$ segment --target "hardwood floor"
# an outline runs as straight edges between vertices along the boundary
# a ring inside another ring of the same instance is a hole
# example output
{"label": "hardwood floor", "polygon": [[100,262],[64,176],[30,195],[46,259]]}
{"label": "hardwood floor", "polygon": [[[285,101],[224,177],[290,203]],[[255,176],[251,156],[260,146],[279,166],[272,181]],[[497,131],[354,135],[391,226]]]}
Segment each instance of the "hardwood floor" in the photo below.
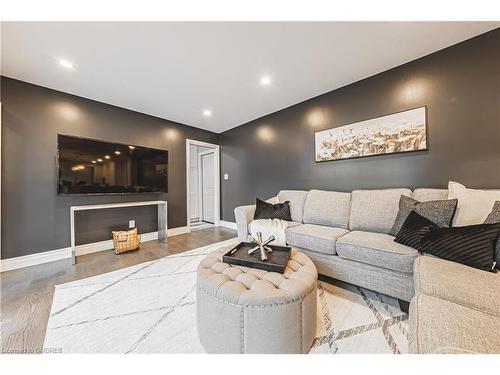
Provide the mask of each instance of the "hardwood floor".
{"label": "hardwood floor", "polygon": [[77,257],[77,264],[73,266],[70,259],[53,262],[6,272],[0,274],[1,302],[0,306],[1,322],[0,337],[2,353],[38,353],[42,350],[46,327],[50,311],[55,285],[93,276],[189,250],[231,238],[236,236],[236,231],[220,227],[199,230],[186,234],[170,237],[167,244],[156,241],[145,242],[139,251],[117,255],[111,250],[98,252]]}

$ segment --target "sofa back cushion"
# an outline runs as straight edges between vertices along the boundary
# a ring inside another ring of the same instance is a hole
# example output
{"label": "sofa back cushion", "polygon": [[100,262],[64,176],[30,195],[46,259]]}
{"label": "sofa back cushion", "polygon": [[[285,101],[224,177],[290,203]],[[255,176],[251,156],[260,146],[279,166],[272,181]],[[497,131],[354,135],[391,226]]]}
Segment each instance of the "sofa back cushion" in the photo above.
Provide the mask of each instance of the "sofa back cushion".
{"label": "sofa back cushion", "polygon": [[355,230],[376,232],[381,233],[388,233],[393,225],[399,209],[399,201],[401,195],[411,196],[411,190],[406,188],[399,188],[395,189],[373,190],[356,190],[352,192],[351,203],[351,209],[349,223],[349,228],[351,231]]}
{"label": "sofa back cushion", "polygon": [[448,190],[446,189],[421,188],[416,188],[413,192],[411,197],[416,200],[420,201],[421,202],[439,200],[444,200],[448,199]]}
{"label": "sofa back cushion", "polygon": [[304,223],[322,225],[334,227],[347,228],[349,220],[350,213],[351,193],[316,190],[310,190],[305,201],[303,220]]}
{"label": "sofa back cushion", "polygon": [[278,199],[280,203],[284,203],[286,201],[290,201],[290,208],[292,221],[298,222],[302,222],[303,218],[304,206],[305,201],[308,191],[294,190],[283,190],[278,193]]}

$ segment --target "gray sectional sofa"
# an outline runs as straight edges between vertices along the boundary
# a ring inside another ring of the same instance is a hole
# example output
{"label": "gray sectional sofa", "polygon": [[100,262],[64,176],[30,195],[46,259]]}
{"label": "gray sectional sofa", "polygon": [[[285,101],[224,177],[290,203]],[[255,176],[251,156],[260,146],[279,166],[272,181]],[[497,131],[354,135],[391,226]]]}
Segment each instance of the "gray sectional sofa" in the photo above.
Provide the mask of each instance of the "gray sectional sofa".
{"label": "gray sectional sofa", "polygon": [[[418,200],[446,199],[448,190],[426,189],[417,189],[413,192],[408,188],[399,189],[369,190],[357,190],[350,193],[314,190],[308,191],[282,190],[277,197],[278,202],[290,201],[292,222],[285,231],[286,242],[307,254],[315,263],[319,273],[328,276],[386,294],[409,302],[414,295],[413,278],[413,264],[419,253],[414,249],[394,242],[394,237],[388,234],[393,224],[399,209],[399,200],[401,195],[411,196]],[[243,240],[248,236],[254,213],[255,206],[244,206],[235,208],[236,220],[239,238]]]}
{"label": "gray sectional sofa", "polygon": [[453,354],[464,353],[500,353],[500,273],[492,273],[480,270],[463,265],[429,256],[419,256],[414,263],[414,277],[415,295],[411,301],[409,314],[410,318],[409,347],[411,353],[449,353]]}
{"label": "gray sectional sofa", "polygon": [[[377,190],[357,190],[350,193],[314,190],[307,191],[287,190],[280,191],[278,196],[268,200],[272,203],[290,201],[292,222],[288,222],[285,231],[286,242],[308,255],[314,262],[320,274],[376,291],[410,302],[410,350],[414,353],[459,352],[500,352],[500,305],[497,298],[500,290],[500,273],[494,274],[428,256],[422,256],[413,248],[396,243],[389,233],[399,209],[399,199],[402,194],[421,201],[448,199],[447,189],[433,189],[421,188],[413,190],[401,188]],[[238,237],[242,240],[247,240],[252,224],[256,206],[250,205],[235,208]]]}

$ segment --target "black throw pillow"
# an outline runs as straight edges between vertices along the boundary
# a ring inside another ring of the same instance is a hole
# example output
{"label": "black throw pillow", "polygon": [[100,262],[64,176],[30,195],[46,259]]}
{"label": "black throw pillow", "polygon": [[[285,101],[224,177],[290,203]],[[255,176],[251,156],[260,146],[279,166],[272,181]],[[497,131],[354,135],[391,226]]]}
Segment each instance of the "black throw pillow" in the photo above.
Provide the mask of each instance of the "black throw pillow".
{"label": "black throw pillow", "polygon": [[434,223],[430,220],[422,216],[414,211],[411,211],[408,215],[401,228],[395,237],[394,241],[401,244],[412,247],[418,250],[420,250],[422,240],[426,235],[430,233],[431,228],[439,228],[439,226]]}
{"label": "black throw pillow", "polygon": [[[483,224],[487,224],[500,223],[500,201],[496,201],[494,204],[492,211],[488,216]],[[497,241],[495,249],[496,268],[500,270],[500,235]]]}
{"label": "black throw pillow", "polygon": [[500,232],[500,223],[492,224],[482,224],[466,226],[446,228],[441,228],[427,219],[412,211],[395,239],[396,242],[414,247],[421,252],[433,255],[440,258],[456,262],[479,269],[492,272],[496,272],[495,268],[495,256],[494,247]]}
{"label": "black throw pillow", "polygon": [[500,232],[500,223],[495,224],[482,224],[466,226],[446,228],[431,228],[430,233],[422,240],[420,250],[438,257],[467,265],[476,268],[488,271],[495,272],[495,244]]}
{"label": "black throw pillow", "polygon": [[292,221],[291,217],[290,206],[290,202],[286,201],[283,203],[271,204],[257,198],[256,201],[256,210],[254,216],[254,220],[261,219],[279,219],[287,221]]}

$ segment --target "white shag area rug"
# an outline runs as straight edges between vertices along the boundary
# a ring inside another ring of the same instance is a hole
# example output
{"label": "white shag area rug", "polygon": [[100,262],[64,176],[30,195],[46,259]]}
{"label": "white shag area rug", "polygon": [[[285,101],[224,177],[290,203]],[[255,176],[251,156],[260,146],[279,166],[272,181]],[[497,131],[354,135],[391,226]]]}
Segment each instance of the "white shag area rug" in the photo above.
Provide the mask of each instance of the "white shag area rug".
{"label": "white shag area rug", "polygon": [[[44,348],[59,348],[64,353],[205,353],[197,336],[195,299],[196,269],[203,256],[218,248],[238,243],[236,238],[104,274],[56,286],[44,344]],[[396,299],[352,285],[338,282],[333,285],[318,281],[318,313],[317,336],[309,353],[408,353],[408,315],[402,312]]]}

